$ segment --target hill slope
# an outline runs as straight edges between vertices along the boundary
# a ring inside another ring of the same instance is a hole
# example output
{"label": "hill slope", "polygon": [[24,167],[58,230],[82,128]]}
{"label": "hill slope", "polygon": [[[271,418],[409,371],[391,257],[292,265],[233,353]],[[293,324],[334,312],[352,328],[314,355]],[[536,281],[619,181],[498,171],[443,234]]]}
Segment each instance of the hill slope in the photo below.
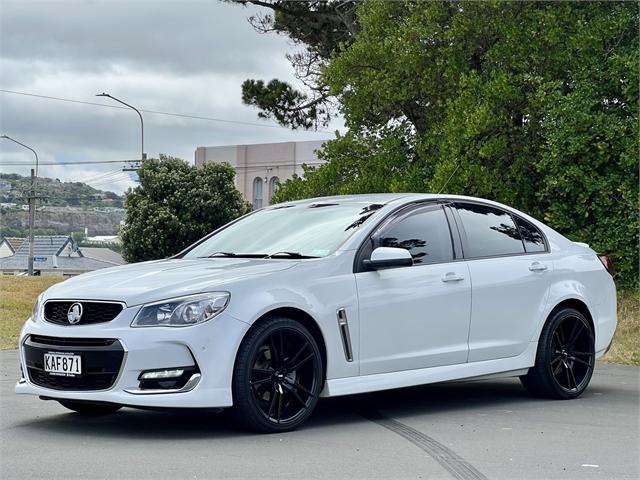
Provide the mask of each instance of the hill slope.
{"label": "hill slope", "polygon": [[[58,179],[38,177],[38,192],[47,198],[38,203],[41,205],[58,206],[91,207],[123,207],[123,197],[113,192],[99,190],[81,182],[62,182]],[[10,203],[23,204],[27,203],[26,196],[30,187],[30,178],[16,174],[0,174],[0,203]]]}
{"label": "hill slope", "polygon": [[[81,182],[62,182],[58,179],[39,177],[38,182],[38,193],[46,198],[37,201],[35,233],[40,235],[55,234],[68,234],[88,230],[89,235],[114,235],[118,233],[120,222],[124,219],[123,197],[113,192],[99,190]],[[30,178],[15,174],[0,174],[0,213],[0,236],[26,236],[28,231],[28,211],[22,208],[27,202],[27,197],[30,186]]]}

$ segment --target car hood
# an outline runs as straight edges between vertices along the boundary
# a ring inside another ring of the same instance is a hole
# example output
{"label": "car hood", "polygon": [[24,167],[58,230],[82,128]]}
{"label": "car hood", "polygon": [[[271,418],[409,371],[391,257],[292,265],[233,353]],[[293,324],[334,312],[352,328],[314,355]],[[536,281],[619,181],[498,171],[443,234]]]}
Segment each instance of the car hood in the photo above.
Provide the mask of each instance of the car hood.
{"label": "car hood", "polygon": [[276,260],[233,258],[213,258],[211,259],[175,259],[146,262],[98,270],[75,277],[55,285],[46,291],[44,300],[57,298],[62,299],[107,300],[121,301],[130,306],[207,291],[224,290],[227,285],[243,278],[266,275],[295,266],[299,262],[292,260]]}

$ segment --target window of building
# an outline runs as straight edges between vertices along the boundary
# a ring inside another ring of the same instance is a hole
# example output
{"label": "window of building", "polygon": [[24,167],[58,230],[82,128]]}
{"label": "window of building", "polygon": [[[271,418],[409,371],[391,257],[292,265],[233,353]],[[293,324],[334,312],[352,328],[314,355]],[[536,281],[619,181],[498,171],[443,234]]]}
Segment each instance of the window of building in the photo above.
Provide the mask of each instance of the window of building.
{"label": "window of building", "polygon": [[280,183],[279,178],[276,176],[272,177],[269,182],[269,198],[271,199]]}
{"label": "window of building", "polygon": [[263,179],[260,177],[256,177],[253,182],[253,209],[256,210],[262,208],[263,202]]}

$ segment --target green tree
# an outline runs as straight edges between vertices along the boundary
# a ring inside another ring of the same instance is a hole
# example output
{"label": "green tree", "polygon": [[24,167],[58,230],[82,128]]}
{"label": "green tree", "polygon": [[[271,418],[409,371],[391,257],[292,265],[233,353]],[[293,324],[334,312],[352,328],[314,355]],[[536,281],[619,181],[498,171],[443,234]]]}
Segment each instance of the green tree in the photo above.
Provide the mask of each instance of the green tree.
{"label": "green tree", "polygon": [[288,83],[275,78],[267,82],[263,80],[247,79],[242,85],[242,99],[245,104],[257,107],[261,118],[271,118],[286,126],[293,128],[311,129],[321,125],[327,125],[335,112],[333,99],[322,76],[322,69],[341,44],[349,43],[355,36],[358,30],[355,13],[360,0],[318,0],[310,1],[288,0],[224,0],[241,5],[249,4],[266,8],[271,13],[252,15],[249,20],[259,34],[273,32],[286,35],[300,48],[296,53],[285,55],[292,65],[295,76],[302,84],[302,88],[297,88]]}
{"label": "green tree", "polygon": [[639,12],[634,2],[391,2],[372,0],[361,3],[356,12],[357,33],[339,45],[321,66],[321,83],[327,87],[350,131],[327,144],[321,154],[329,164],[305,171],[305,178],[283,183],[277,193],[278,201],[312,195],[373,191],[441,191],[485,197],[507,203],[534,215],[574,240],[589,242],[596,251],[612,254],[623,284],[638,283],[638,130]]}
{"label": "green tree", "polygon": [[244,214],[249,211],[249,206],[234,185],[234,169],[227,164],[207,164],[201,168],[197,168],[180,159],[162,155],[158,159],[146,160],[139,171],[140,185],[128,191],[125,198],[126,218],[121,232],[123,257],[129,262],[133,262],[164,258],[173,255],[213,230]]}

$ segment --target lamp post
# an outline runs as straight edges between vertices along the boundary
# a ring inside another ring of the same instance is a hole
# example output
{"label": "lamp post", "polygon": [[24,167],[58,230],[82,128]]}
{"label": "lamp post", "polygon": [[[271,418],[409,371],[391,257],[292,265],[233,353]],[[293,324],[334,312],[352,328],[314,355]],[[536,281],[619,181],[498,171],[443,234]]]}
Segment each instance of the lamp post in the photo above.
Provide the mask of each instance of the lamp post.
{"label": "lamp post", "polygon": [[36,188],[36,184],[38,172],[38,167],[39,161],[37,153],[34,149],[6,135],[0,135],[0,138],[7,139],[29,150],[34,154],[36,162],[35,165],[35,174],[33,169],[31,169],[31,191],[28,198],[29,202],[29,245],[28,268],[28,275],[33,277],[34,249],[34,234],[35,212]]}
{"label": "lamp post", "polygon": [[136,108],[129,104],[107,93],[103,92],[104,93],[96,94],[97,97],[105,97],[109,98],[130,108],[135,111],[138,115],[140,119],[141,125],[141,161],[146,160],[146,155],[144,151],[144,125],[143,118],[140,111]]}

